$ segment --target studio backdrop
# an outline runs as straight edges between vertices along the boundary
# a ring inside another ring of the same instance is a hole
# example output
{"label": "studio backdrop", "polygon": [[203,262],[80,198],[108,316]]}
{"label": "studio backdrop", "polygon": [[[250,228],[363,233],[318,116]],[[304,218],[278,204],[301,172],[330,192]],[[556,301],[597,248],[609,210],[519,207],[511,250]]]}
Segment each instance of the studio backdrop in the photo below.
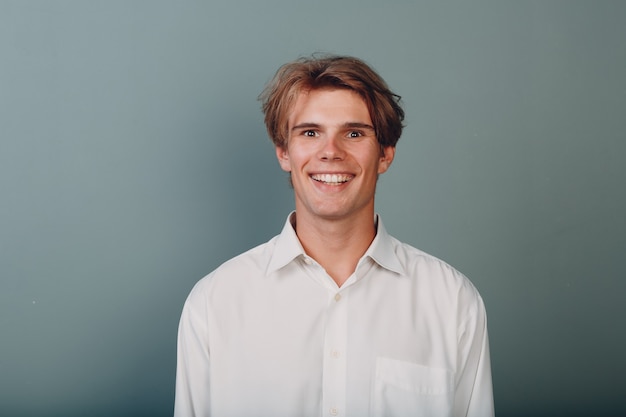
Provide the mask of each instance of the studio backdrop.
{"label": "studio backdrop", "polygon": [[626,2],[617,1],[445,1],[155,0],[0,0],[0,417],[169,416],[173,410],[177,324],[184,300],[195,282],[229,258],[278,234],[294,200],[265,131],[257,95],[281,63],[316,52],[356,55],[371,64],[403,99],[407,124],[392,168],[379,179],[376,207],[391,234],[452,264],[471,279],[483,296],[488,314],[497,416],[612,416],[626,414],[625,386],[626,248]]}

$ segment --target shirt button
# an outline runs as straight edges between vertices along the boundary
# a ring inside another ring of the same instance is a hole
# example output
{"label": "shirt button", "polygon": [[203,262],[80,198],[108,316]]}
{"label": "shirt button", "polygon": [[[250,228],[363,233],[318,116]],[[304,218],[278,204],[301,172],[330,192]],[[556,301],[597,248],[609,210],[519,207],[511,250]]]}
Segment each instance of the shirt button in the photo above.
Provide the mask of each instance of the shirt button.
{"label": "shirt button", "polygon": [[305,256],[304,261],[307,265],[311,265],[312,264],[312,260],[310,258],[306,257]]}
{"label": "shirt button", "polygon": [[331,355],[332,357],[336,359],[340,357],[341,355],[339,351],[337,350],[332,350]]}
{"label": "shirt button", "polygon": [[329,411],[331,415],[335,416],[338,415],[338,409],[334,407],[331,407]]}
{"label": "shirt button", "polygon": [[338,302],[341,298],[341,294],[337,293],[334,298],[336,302],[337,301]]}

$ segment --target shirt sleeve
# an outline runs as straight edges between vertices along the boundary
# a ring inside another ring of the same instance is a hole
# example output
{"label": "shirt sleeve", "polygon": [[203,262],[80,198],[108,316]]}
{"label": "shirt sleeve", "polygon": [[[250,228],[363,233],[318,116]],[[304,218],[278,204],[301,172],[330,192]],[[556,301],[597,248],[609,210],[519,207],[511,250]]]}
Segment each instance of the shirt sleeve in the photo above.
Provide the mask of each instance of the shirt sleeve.
{"label": "shirt sleeve", "polygon": [[491,417],[495,415],[494,407],[490,360],[486,315],[484,305],[479,295],[475,291],[475,299],[459,331],[458,371],[456,377],[456,391],[453,415],[471,417]]}
{"label": "shirt sleeve", "polygon": [[178,336],[176,381],[174,417],[210,417],[210,359],[208,338],[206,301],[201,292],[195,288],[189,296],[183,308],[179,325]]}

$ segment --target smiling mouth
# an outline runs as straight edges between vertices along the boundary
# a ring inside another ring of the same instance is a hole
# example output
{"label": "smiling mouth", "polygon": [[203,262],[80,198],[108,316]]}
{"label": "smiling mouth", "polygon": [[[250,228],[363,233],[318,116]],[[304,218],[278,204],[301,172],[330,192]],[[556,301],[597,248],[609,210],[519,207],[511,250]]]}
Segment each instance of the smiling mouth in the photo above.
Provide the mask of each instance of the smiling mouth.
{"label": "smiling mouth", "polygon": [[354,177],[352,175],[340,174],[315,174],[310,176],[315,181],[330,185],[340,185],[349,181]]}

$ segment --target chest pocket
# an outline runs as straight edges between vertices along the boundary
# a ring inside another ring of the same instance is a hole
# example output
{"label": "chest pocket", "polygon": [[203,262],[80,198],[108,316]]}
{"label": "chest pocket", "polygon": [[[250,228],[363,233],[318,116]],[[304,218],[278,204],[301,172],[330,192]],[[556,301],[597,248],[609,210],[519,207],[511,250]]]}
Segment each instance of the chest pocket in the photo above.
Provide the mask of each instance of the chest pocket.
{"label": "chest pocket", "polygon": [[419,417],[430,417],[434,416],[441,417],[451,416],[453,401],[453,374],[445,369],[428,367],[421,365],[378,356],[376,364],[376,373],[372,398],[372,407],[373,415],[377,417],[402,417],[406,416]]}

